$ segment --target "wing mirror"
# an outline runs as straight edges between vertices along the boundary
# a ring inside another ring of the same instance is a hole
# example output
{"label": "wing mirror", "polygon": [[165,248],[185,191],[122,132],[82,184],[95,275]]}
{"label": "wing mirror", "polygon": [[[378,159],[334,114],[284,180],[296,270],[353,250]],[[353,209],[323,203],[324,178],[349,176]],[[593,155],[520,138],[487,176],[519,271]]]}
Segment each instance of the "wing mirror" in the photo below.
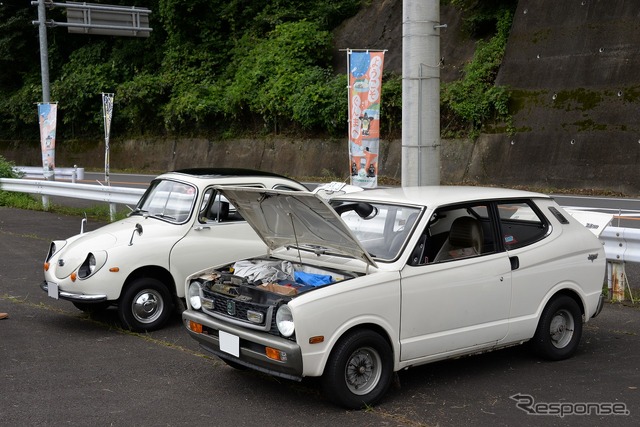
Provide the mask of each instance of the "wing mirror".
{"label": "wing mirror", "polygon": [[132,233],[132,234],[129,245],[130,247],[133,243],[133,238],[136,232],[138,235],[142,235],[143,233],[143,227],[138,223],[136,223],[135,226],[134,230]]}

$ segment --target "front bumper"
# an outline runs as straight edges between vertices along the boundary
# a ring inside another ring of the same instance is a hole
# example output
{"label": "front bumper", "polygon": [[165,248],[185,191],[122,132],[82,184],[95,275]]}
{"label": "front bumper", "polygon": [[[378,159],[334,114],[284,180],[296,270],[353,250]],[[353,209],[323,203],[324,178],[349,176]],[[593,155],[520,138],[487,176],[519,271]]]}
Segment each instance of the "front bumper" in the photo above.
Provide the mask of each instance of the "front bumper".
{"label": "front bumper", "polygon": [[[198,341],[203,349],[219,357],[267,374],[298,381],[302,380],[302,356],[300,347],[294,342],[284,338],[245,328],[221,321],[203,313],[191,310],[187,310],[182,313],[183,322],[191,337]],[[219,334],[220,330],[239,338],[239,358],[233,355],[221,350]],[[286,360],[278,361],[267,357],[266,352],[267,347],[276,349],[286,354]],[[193,331],[189,326],[190,322],[194,322],[203,325],[203,333]]]}
{"label": "front bumper", "polygon": [[[47,282],[45,279],[40,285],[41,289],[49,294],[52,298],[57,299],[62,299],[74,302],[95,303],[107,301],[107,295],[96,295],[80,294],[72,293],[64,291],[57,289],[57,284],[52,282]],[[51,284],[51,293],[49,288]]]}

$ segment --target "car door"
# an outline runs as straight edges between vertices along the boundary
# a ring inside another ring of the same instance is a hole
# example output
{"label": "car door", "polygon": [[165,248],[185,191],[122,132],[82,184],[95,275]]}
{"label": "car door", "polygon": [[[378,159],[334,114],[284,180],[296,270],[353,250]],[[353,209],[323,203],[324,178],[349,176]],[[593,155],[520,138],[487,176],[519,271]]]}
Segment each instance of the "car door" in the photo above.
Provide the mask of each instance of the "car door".
{"label": "car door", "polygon": [[[462,349],[479,348],[490,346],[504,338],[508,334],[511,291],[511,264],[507,254],[497,244],[495,214],[488,203],[463,206],[455,206],[435,212],[424,234],[426,238],[425,253],[419,262],[411,259],[401,272],[401,361],[420,359],[441,358],[447,353],[466,352]],[[456,248],[448,241],[453,232],[452,225],[459,217],[471,217],[480,224],[483,231],[481,236],[482,244],[480,249]],[[449,255],[442,257],[443,251]]]}
{"label": "car door", "polygon": [[267,252],[266,246],[259,238],[248,223],[237,214],[232,206],[214,188],[207,188],[203,195],[197,217],[184,237],[175,244],[170,254],[170,268],[175,280],[178,296],[184,296],[184,280],[189,275],[206,268],[240,259],[261,255]]}

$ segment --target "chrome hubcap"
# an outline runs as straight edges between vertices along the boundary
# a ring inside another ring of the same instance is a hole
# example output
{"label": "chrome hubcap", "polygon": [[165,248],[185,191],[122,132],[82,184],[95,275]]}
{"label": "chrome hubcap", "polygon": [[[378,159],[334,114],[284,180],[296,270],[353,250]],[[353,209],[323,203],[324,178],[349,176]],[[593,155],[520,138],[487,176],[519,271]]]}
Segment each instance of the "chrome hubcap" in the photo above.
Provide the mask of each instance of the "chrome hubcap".
{"label": "chrome hubcap", "polygon": [[162,314],[164,307],[164,303],[160,294],[153,290],[146,290],[137,294],[133,301],[132,308],[132,313],[136,320],[142,323],[150,323],[156,320]]}

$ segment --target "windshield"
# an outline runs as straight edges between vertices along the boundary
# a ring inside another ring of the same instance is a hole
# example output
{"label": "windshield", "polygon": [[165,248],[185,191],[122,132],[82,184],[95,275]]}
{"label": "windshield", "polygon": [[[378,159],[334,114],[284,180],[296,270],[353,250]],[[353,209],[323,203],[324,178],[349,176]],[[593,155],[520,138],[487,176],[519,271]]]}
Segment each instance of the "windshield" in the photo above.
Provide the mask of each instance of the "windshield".
{"label": "windshield", "polygon": [[339,202],[341,203],[331,203],[362,246],[373,258],[381,260],[392,260],[398,257],[405,241],[408,239],[420,213],[420,209],[415,207],[374,203],[363,203]]}
{"label": "windshield", "polygon": [[138,204],[132,215],[143,215],[155,217],[171,222],[182,223],[188,219],[192,210],[197,193],[197,189],[193,185],[185,183],[168,180],[155,180],[145,193]]}

